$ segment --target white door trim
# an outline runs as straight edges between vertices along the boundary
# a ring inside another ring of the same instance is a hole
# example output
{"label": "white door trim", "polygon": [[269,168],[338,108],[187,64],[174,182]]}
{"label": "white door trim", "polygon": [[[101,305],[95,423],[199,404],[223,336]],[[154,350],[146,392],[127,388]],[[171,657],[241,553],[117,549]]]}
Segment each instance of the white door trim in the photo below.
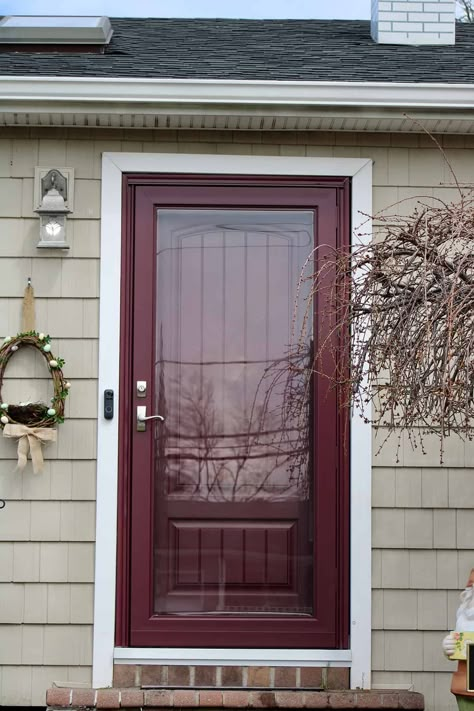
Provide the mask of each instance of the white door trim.
{"label": "white door trim", "polygon": [[[364,221],[364,232],[370,234],[371,223],[363,216],[372,214],[372,163],[370,159],[177,154],[104,153],[102,163],[101,252],[99,351],[99,394],[97,477],[97,508],[93,650],[93,687],[112,687],[114,647],[116,572],[118,453],[118,415],[112,420],[104,420],[102,396],[104,389],[113,389],[115,394],[115,413],[120,411],[119,379],[122,174],[126,172],[207,173],[283,175],[343,176],[352,177],[352,230]],[[220,663],[230,662],[237,651],[247,663],[254,657],[258,662],[275,664],[282,655],[287,664],[302,663],[306,654],[306,664],[318,662],[322,664],[344,660],[344,665],[351,665],[351,687],[370,688],[371,652],[371,428],[359,416],[353,416],[351,426],[351,533],[350,650],[305,650],[257,650],[214,650],[219,656]],[[187,663],[199,656],[199,649],[115,650],[118,663],[128,655],[131,660],[137,654],[140,661],[172,660]]]}

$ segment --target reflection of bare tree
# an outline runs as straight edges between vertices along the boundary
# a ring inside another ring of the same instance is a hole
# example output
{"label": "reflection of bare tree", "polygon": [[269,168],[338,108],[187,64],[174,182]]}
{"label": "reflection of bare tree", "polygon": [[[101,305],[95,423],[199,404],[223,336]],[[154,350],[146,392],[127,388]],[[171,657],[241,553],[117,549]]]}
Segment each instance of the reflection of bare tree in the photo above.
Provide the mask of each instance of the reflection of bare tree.
{"label": "reflection of bare tree", "polygon": [[311,373],[304,365],[311,360],[303,350],[285,352],[299,318],[293,323],[292,307],[299,274],[313,240],[313,213],[309,210],[165,210],[159,212],[157,321],[160,325],[160,341],[157,345],[156,379],[166,411],[166,422],[159,430],[159,439],[155,451],[160,482],[166,482],[167,496],[196,501],[302,500],[308,497],[309,435]]}
{"label": "reflection of bare tree", "polygon": [[[228,397],[233,388],[228,387],[224,398],[221,388],[220,378],[202,374],[208,364],[179,364],[179,377],[163,378],[164,364],[159,365],[161,398],[164,402],[165,383],[168,390],[167,397],[174,402],[173,412],[169,413],[161,435],[162,443],[157,450],[160,468],[167,478],[169,495],[208,501],[232,501],[304,499],[308,496],[309,426],[310,419],[308,381],[304,363],[310,363],[309,352],[267,363],[259,363],[257,373],[253,379],[253,393],[243,405]],[[246,363],[243,368],[251,369],[253,364]],[[214,363],[219,367],[230,364]],[[222,402],[225,401],[225,416]]]}

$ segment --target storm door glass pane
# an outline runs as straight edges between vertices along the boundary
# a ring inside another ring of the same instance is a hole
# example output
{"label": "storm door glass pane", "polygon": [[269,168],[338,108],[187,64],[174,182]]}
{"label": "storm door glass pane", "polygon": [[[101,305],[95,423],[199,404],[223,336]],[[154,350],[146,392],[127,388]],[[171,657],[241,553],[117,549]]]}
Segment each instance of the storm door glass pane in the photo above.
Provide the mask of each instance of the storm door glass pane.
{"label": "storm door glass pane", "polygon": [[[165,416],[165,424],[155,427],[155,614],[311,614],[312,578],[310,435],[311,391],[306,369],[312,342],[309,333],[306,353],[293,364],[290,346],[300,330],[305,311],[308,283],[299,279],[313,247],[313,215],[312,211],[159,209],[157,216],[157,283],[156,300],[155,411]],[[299,308],[294,308],[299,283]]]}

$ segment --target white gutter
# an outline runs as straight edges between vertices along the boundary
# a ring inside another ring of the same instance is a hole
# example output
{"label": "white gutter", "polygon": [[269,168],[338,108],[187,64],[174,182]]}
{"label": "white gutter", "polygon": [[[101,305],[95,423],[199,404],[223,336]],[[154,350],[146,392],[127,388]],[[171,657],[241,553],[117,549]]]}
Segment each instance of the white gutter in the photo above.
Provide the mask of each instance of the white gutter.
{"label": "white gutter", "polygon": [[0,91],[1,111],[26,110],[22,102],[34,102],[38,111],[38,103],[44,102],[53,111],[55,106],[67,104],[72,108],[80,103],[99,104],[103,107],[119,103],[121,111],[126,110],[128,105],[143,104],[156,107],[163,104],[192,105],[213,105],[321,107],[359,107],[421,109],[439,111],[443,109],[474,109],[474,86],[463,84],[393,83],[383,82],[302,82],[164,79],[56,77],[30,77],[0,76]]}

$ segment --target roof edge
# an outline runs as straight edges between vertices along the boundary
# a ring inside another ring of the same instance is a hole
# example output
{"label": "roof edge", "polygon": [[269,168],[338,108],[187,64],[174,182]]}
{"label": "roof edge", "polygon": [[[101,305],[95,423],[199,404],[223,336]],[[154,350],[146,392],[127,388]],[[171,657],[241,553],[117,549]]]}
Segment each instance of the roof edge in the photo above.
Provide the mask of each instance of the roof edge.
{"label": "roof edge", "polygon": [[340,107],[409,108],[438,110],[445,109],[474,109],[474,93],[472,84],[364,82],[308,82],[213,80],[58,77],[0,76],[0,98],[3,110],[13,111],[16,103],[20,112],[22,102],[34,101],[39,109],[38,102],[51,111],[58,105],[70,105],[72,109],[80,103],[91,106],[96,103],[102,106],[120,103],[121,112],[138,103],[152,107],[171,105],[188,105],[199,104],[200,109],[217,105],[318,107],[331,106]]}

